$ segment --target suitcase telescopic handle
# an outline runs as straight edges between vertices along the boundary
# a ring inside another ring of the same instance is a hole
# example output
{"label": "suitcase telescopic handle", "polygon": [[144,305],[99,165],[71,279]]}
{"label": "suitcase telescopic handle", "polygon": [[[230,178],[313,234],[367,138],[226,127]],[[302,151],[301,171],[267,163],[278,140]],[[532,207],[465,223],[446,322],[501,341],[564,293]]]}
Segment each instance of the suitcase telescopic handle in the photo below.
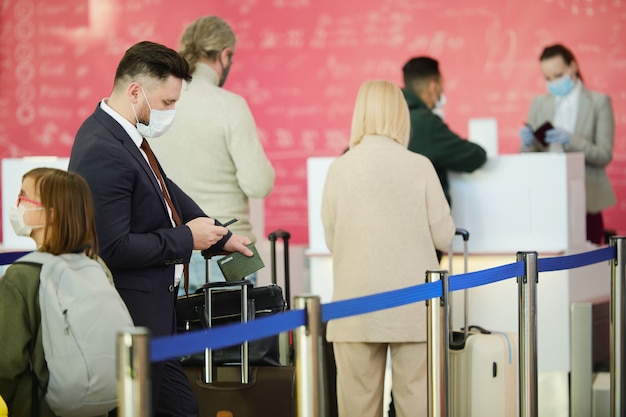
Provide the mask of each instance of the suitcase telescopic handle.
{"label": "suitcase telescopic handle", "polygon": [[276,253],[276,243],[279,238],[283,240],[284,244],[284,281],[285,297],[288,311],[290,308],[290,287],[289,264],[289,240],[291,235],[288,231],[281,229],[276,229],[268,234],[268,238],[271,243],[271,259],[272,257],[271,270],[272,280],[273,284],[277,284]]}
{"label": "suitcase telescopic handle", "polygon": [[275,241],[279,238],[286,240],[290,239],[291,235],[289,232],[281,229],[279,229],[269,233],[268,238],[271,241]]}
{"label": "suitcase telescopic handle", "polygon": [[464,241],[468,241],[469,239],[469,231],[468,231],[465,229],[460,228],[456,228],[455,235],[461,235]]}
{"label": "suitcase telescopic handle", "polygon": [[[461,236],[463,240],[464,273],[468,273],[468,243],[470,235],[468,230],[461,228],[455,228],[455,236]],[[468,296],[467,289],[464,289],[463,293],[464,301],[464,311],[463,320],[464,324],[463,328],[464,334],[464,339],[466,339],[468,334],[467,315],[468,317]],[[452,242],[450,246],[449,257],[449,273],[452,274]],[[453,320],[452,309],[450,310],[449,321],[450,329],[452,329],[452,324]],[[450,341],[452,342],[453,333],[451,330],[450,335]]]}

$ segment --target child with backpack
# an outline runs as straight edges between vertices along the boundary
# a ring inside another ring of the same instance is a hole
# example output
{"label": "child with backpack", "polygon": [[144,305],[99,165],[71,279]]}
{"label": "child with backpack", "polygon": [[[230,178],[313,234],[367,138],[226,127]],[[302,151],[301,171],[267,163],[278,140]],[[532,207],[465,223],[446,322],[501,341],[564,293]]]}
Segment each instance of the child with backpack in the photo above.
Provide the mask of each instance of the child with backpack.
{"label": "child with backpack", "polygon": [[[93,204],[89,188],[85,180],[77,174],[51,168],[36,168],[23,175],[21,190],[15,206],[10,207],[11,224],[17,235],[31,237],[36,243],[38,250],[18,260],[8,268],[0,281],[0,339],[3,345],[0,354],[0,396],[6,401],[10,416],[92,416],[105,415],[116,406],[115,383],[115,335],[119,327],[110,325],[109,314],[121,321],[120,326],[132,326],[132,321],[124,304],[114,288],[109,270],[98,257]],[[50,346],[66,351],[65,356],[60,358]],[[98,371],[98,375],[88,375],[103,366],[113,369]],[[88,341],[105,346],[88,346]],[[77,312],[74,305],[78,305],[81,311]],[[74,304],[64,305],[68,300]]]}

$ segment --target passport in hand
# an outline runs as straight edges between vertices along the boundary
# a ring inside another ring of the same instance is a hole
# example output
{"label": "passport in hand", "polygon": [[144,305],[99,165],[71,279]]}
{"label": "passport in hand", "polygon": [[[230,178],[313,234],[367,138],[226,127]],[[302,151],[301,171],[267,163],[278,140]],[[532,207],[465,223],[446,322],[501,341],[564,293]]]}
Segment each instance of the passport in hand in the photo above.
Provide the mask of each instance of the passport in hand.
{"label": "passport in hand", "polygon": [[257,271],[265,266],[257,251],[256,246],[252,243],[246,246],[253,252],[253,256],[249,257],[239,252],[234,252],[227,255],[217,261],[218,265],[227,281],[237,281],[243,279],[247,276]]}

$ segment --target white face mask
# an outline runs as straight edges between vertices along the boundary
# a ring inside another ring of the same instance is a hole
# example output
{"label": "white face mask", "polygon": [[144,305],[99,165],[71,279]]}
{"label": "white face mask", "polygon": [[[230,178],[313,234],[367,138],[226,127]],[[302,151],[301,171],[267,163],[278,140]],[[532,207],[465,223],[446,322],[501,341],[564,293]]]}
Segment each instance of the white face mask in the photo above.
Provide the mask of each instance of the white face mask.
{"label": "white face mask", "polygon": [[169,110],[156,110],[152,109],[147,98],[145,91],[142,86],[143,93],[150,110],[150,120],[148,125],[139,122],[134,106],[135,105],[131,103],[136,120],[136,128],[143,137],[148,138],[155,138],[161,136],[167,132],[172,125],[174,121],[176,111],[175,109]]}
{"label": "white face mask", "polygon": [[435,105],[435,109],[443,109],[447,101],[446,98],[445,94],[442,92],[440,95],[439,99],[436,101]]}
{"label": "white face mask", "polygon": [[11,206],[9,213],[9,219],[12,227],[17,236],[30,237],[33,229],[38,228],[43,228],[45,225],[36,225],[34,226],[26,225],[24,221],[24,216],[25,212],[30,211],[43,210],[43,207],[29,208],[24,207],[20,206]]}
{"label": "white face mask", "polygon": [[446,103],[446,97],[442,91],[439,100],[437,100],[433,109],[432,110],[433,113],[439,116],[442,120],[445,119],[445,114],[443,108]]}

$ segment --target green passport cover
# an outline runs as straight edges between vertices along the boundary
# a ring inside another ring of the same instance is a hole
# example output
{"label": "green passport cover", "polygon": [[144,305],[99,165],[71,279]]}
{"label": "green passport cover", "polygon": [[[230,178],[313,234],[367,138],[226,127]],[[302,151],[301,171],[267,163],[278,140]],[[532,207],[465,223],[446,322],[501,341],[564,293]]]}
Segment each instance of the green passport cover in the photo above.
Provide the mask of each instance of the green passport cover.
{"label": "green passport cover", "polygon": [[253,257],[248,257],[238,252],[234,252],[225,256],[217,261],[218,265],[227,281],[236,281],[244,278],[252,273],[257,271],[265,266],[257,251],[256,246],[252,243],[246,246],[253,252]]}

